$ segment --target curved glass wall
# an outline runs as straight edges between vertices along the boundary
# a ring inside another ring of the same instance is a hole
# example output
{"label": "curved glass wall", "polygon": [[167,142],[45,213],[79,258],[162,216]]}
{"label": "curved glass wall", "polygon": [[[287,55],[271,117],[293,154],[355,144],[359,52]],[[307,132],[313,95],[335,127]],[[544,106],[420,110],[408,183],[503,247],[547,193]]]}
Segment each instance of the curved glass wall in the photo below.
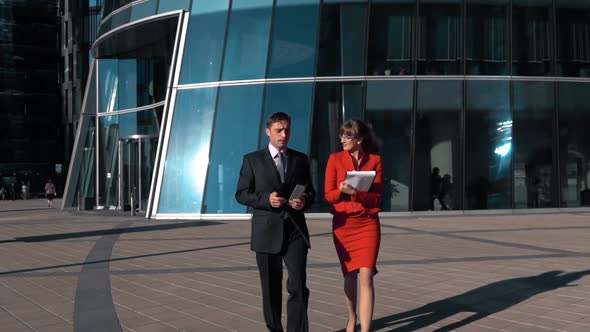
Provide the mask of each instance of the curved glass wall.
{"label": "curved glass wall", "polygon": [[[158,212],[163,213],[200,213],[201,209],[211,142],[211,136],[217,92],[217,88],[206,88],[204,89],[182,90],[177,92],[173,119],[171,125],[174,130],[170,132],[169,140],[167,148],[167,159],[165,163]],[[200,126],[199,130],[195,130],[196,126]]]}
{"label": "curved glass wall", "polygon": [[[590,7],[586,1],[568,0],[253,0],[140,1],[112,15],[104,24],[118,25],[118,15],[129,20],[147,18],[146,23],[124,29],[93,45],[99,58],[97,144],[99,205],[110,206],[120,200],[115,171],[122,132],[142,131],[117,111],[143,109],[156,103],[165,119],[158,132],[160,148],[154,166],[153,207],[149,215],[157,217],[247,213],[247,209],[235,202],[234,193],[243,154],[266,147],[268,140],[264,132],[266,118],[271,112],[284,111],[293,116],[293,135],[289,146],[310,155],[312,180],[319,197],[310,212],[327,212],[330,206],[322,199],[325,167],[329,153],[340,150],[339,125],[350,117],[368,120],[383,141],[384,191],[382,206],[384,212],[447,210],[521,209],[590,206],[590,142],[584,129],[590,122],[590,108],[585,97],[590,90],[590,36],[588,26]],[[158,12],[182,9],[179,32],[177,17],[164,24],[164,34],[157,23]],[[157,47],[144,47],[141,36],[150,36]],[[127,47],[125,41],[132,40],[138,47]],[[152,56],[162,49],[166,57]]]}
{"label": "curved glass wall", "polygon": [[195,5],[192,9],[187,32],[187,36],[184,48],[184,57],[182,63],[180,79],[181,84],[209,82],[219,80],[223,53],[224,39],[230,0],[201,0],[198,5]]}
{"label": "curved glass wall", "polygon": [[191,4],[191,0],[137,0],[134,1],[126,0],[113,1],[105,0],[105,4],[103,7],[103,17],[107,17],[101,23],[98,30],[98,37],[110,31],[131,22],[149,17],[158,14],[179,10],[190,10]]}
{"label": "curved glass wall", "polygon": [[226,41],[222,78],[224,80],[239,80],[265,78],[269,36],[270,29],[273,0],[233,0],[232,2]]}

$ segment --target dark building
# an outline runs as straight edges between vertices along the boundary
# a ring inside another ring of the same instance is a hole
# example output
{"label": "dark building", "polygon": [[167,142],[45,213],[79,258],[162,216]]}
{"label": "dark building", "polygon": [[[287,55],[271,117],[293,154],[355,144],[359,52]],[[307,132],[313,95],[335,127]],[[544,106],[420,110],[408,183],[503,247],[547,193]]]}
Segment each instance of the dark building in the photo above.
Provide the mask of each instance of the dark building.
{"label": "dark building", "polygon": [[[127,209],[131,205],[154,218],[216,218],[247,217],[245,208],[233,199],[243,153],[267,146],[263,132],[266,115],[279,110],[292,113],[294,130],[290,146],[310,154],[314,185],[322,198],[325,165],[330,152],[340,150],[338,126],[345,120],[354,117],[369,120],[384,143],[383,151],[385,190],[382,204],[383,214],[448,208],[452,210],[575,209],[590,205],[590,36],[590,0],[186,0],[104,1],[103,17],[92,50],[94,58],[69,175],[64,207],[76,206],[78,192],[87,204],[99,208]],[[443,204],[432,205],[432,169],[441,171],[436,184]],[[328,205],[320,199],[312,211],[326,213]]]}
{"label": "dark building", "polygon": [[0,159],[0,186],[19,181],[28,183],[32,194],[40,193],[47,178],[65,178],[63,137],[61,127],[59,88],[58,82],[59,44],[59,20],[56,0],[6,0],[0,2]]}

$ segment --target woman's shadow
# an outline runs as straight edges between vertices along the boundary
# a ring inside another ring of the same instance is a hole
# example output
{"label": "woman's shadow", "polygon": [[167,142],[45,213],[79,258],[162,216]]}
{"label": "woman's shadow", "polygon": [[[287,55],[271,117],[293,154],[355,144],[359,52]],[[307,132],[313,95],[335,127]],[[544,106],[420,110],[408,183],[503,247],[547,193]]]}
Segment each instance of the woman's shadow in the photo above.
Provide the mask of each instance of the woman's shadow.
{"label": "woman's shadow", "polygon": [[[460,321],[439,328],[434,331],[451,331],[516,305],[538,294],[564,287],[574,287],[569,284],[590,273],[590,269],[576,272],[565,273],[561,271],[549,271],[538,275],[504,280],[492,283],[449,298],[437,301],[409,311],[377,319],[371,324],[374,330],[392,327],[389,331],[415,331],[460,313],[469,312],[473,314]],[[403,326],[395,327],[395,326],[404,324]]]}

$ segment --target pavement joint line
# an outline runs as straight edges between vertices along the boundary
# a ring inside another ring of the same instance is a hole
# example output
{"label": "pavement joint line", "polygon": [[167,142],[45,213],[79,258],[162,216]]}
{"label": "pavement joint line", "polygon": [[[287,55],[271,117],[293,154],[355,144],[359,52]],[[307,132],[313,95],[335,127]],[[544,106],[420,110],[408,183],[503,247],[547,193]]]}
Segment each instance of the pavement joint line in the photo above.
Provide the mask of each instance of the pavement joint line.
{"label": "pavement joint line", "polygon": [[417,234],[426,234],[435,236],[453,238],[467,241],[471,241],[502,246],[507,247],[539,251],[555,253],[568,254],[585,254],[566,250],[556,249],[517,243],[487,239],[482,239],[482,238],[459,235],[455,234],[451,232],[439,232],[420,230],[407,227],[394,226],[390,225],[382,225],[382,227],[408,231],[411,231]]}
{"label": "pavement joint line", "polygon": [[[541,259],[552,258],[567,258],[565,257],[579,258],[590,257],[590,253],[573,253],[553,254],[523,255],[501,256],[483,256],[452,258],[442,258],[411,260],[378,260],[378,265],[415,265],[438,264],[462,262],[504,261],[513,260]],[[115,270],[109,271],[114,275],[126,275],[159,274],[210,272],[230,272],[257,271],[257,266],[253,265],[252,266],[206,267],[184,268],[161,269]],[[29,270],[0,273],[0,278],[19,276],[36,277],[59,276],[77,275],[81,272],[71,272],[61,271],[41,273],[36,273],[32,271],[41,269],[31,269]],[[340,263],[313,263],[307,265],[308,269],[340,268]],[[116,259],[92,262],[92,264],[110,261],[123,260],[124,258]],[[72,265],[82,265],[86,263],[77,263]],[[51,269],[56,267],[47,267],[46,269]]]}

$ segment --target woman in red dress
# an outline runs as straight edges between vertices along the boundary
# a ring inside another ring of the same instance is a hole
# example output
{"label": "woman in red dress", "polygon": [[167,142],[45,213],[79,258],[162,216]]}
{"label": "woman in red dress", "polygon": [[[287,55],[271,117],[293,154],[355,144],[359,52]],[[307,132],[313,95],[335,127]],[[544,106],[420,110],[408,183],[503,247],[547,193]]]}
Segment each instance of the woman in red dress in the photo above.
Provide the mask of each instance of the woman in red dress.
{"label": "woman in red dress", "polygon": [[[340,130],[340,138],[343,150],[330,155],[327,165],[325,179],[325,198],[332,206],[330,211],[333,215],[333,239],[344,277],[344,290],[349,318],[346,329],[347,332],[353,332],[356,325],[357,281],[360,288],[359,313],[361,331],[369,331],[373,315],[374,297],[373,276],[377,273],[376,264],[380,243],[381,232],[378,215],[382,194],[383,171],[381,158],[378,154],[378,144],[371,127],[359,120],[349,120],[343,124]],[[369,190],[364,192],[357,190],[344,182],[347,171],[376,171],[376,176]]]}

